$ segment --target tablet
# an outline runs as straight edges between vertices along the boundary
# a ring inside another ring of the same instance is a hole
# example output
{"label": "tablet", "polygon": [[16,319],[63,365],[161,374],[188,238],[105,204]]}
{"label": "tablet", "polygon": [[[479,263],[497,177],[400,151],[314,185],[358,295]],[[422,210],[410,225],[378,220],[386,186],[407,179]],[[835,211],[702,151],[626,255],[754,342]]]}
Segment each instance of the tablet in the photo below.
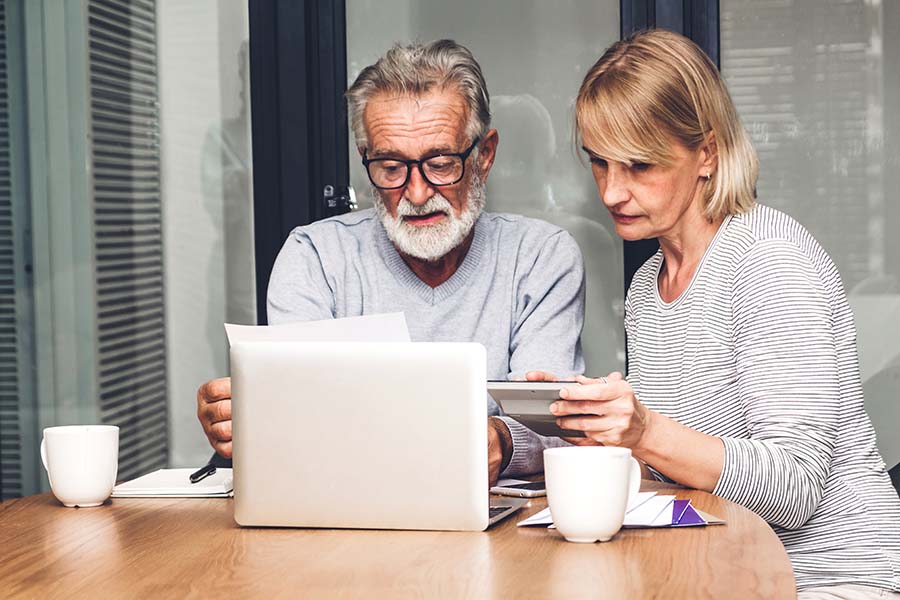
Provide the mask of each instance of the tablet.
{"label": "tablet", "polygon": [[557,425],[555,416],[550,412],[549,407],[553,402],[559,399],[559,389],[579,384],[573,381],[544,382],[510,381],[487,381],[487,390],[505,414],[542,436],[571,437],[584,437],[584,433],[580,431],[562,429]]}

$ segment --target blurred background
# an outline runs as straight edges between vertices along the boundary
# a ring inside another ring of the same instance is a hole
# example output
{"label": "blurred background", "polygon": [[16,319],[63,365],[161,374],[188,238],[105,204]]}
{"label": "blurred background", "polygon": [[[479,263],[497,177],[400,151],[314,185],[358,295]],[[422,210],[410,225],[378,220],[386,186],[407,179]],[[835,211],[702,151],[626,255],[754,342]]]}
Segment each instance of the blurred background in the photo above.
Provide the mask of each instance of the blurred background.
{"label": "blurred background", "polygon": [[488,210],[540,217],[570,230],[584,251],[588,276],[585,351],[589,374],[625,368],[622,301],[629,277],[654,246],[619,242],[573,141],[572,105],[581,78],[603,49],[627,32],[653,24],[690,35],[718,62],[761,159],[759,200],[793,215],[817,237],[838,264],[856,318],[866,401],[888,466],[900,463],[900,235],[900,3],[884,0],[593,0],[490,0],[352,0],[262,1],[230,0],[0,0],[0,498],[16,497],[48,489],[37,452],[43,426],[104,422],[121,426],[120,480],[162,467],[201,465],[211,453],[195,416],[197,386],[229,372],[223,323],[265,323],[263,299],[273,257],[291,227],[348,209],[346,204],[330,202],[325,191],[355,187],[360,207],[368,207],[368,183],[348,131],[340,94],[356,75],[394,43],[450,37],[468,45],[484,68],[501,145],[488,184]]}

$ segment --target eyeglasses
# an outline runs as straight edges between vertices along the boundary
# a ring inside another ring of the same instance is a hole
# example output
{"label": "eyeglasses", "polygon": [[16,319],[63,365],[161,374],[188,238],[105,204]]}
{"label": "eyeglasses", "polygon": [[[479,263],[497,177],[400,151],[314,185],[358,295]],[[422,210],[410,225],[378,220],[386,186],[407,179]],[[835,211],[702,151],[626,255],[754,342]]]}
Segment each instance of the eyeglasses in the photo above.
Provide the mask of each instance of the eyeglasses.
{"label": "eyeglasses", "polygon": [[443,186],[452,185],[461,181],[465,173],[465,162],[479,142],[481,138],[476,138],[465,152],[454,154],[439,154],[425,157],[418,160],[407,160],[392,158],[381,158],[369,159],[365,149],[362,162],[366,169],[370,180],[376,188],[384,190],[398,189],[407,185],[410,175],[410,170],[413,165],[417,166],[424,180],[431,186]]}

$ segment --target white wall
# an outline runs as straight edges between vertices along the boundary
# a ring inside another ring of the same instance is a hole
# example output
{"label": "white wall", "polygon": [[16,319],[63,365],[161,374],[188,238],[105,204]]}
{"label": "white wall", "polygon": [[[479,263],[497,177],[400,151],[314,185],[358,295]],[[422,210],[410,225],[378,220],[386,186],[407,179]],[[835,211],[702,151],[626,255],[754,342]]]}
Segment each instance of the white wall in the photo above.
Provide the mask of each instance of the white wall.
{"label": "white wall", "polygon": [[196,389],[203,381],[227,374],[227,345],[222,322],[255,323],[249,118],[249,84],[246,54],[248,35],[247,5],[245,0],[161,0],[158,5],[161,142],[163,193],[165,281],[170,435],[170,466],[189,466],[204,463],[212,452],[196,418]]}

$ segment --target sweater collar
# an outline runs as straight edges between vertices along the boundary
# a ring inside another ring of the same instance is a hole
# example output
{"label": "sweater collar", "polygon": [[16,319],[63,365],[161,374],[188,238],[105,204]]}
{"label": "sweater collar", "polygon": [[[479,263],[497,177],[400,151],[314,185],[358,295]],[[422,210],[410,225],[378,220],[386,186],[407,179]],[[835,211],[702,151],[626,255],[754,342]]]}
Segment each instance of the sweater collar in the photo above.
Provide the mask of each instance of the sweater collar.
{"label": "sweater collar", "polygon": [[482,256],[486,252],[487,244],[484,215],[481,214],[475,224],[473,238],[469,249],[460,266],[448,280],[435,288],[431,288],[411,270],[388,237],[387,233],[379,219],[375,218],[375,228],[374,233],[379,250],[388,268],[400,284],[410,289],[426,302],[433,304],[437,304],[450,297],[470,280],[477,268]]}

